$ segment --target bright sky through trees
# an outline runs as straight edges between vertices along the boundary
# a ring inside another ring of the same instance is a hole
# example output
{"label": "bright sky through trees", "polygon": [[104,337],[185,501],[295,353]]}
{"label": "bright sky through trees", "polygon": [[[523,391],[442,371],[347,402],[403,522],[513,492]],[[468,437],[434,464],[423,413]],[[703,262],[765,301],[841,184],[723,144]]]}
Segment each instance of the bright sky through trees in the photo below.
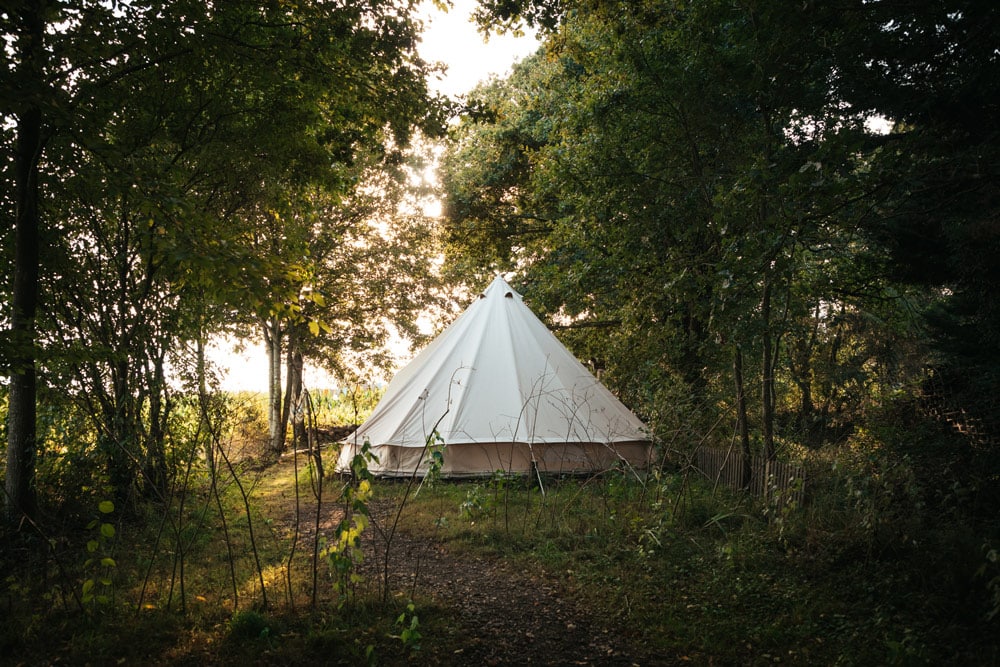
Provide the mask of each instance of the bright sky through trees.
{"label": "bright sky through trees", "polygon": [[538,42],[532,32],[520,37],[509,35],[491,35],[486,42],[470,18],[477,0],[453,0],[451,10],[446,13],[436,9],[431,2],[424,2],[422,13],[427,17],[424,38],[419,47],[420,56],[431,62],[441,62],[447,65],[448,69],[441,79],[431,81],[431,88],[448,96],[456,96],[467,92],[479,82],[492,75],[505,76],[513,63],[533,53],[538,48]]}
{"label": "bright sky through trees", "polygon": [[[431,2],[425,2],[420,13],[425,23],[424,37],[419,47],[420,55],[429,62],[440,62],[447,66],[447,70],[430,81],[431,90],[453,97],[467,93],[480,82],[493,76],[505,76],[513,64],[534,52],[540,44],[532,32],[520,38],[510,35],[491,35],[487,40],[478,31],[471,18],[477,0],[453,0],[451,11],[443,12],[435,8]],[[217,341],[210,349],[209,355],[227,371],[221,387],[227,390],[267,391],[267,376],[266,355],[262,343],[249,339],[243,352],[235,352],[233,341]],[[315,388],[331,383],[321,370],[306,366],[306,385]]]}

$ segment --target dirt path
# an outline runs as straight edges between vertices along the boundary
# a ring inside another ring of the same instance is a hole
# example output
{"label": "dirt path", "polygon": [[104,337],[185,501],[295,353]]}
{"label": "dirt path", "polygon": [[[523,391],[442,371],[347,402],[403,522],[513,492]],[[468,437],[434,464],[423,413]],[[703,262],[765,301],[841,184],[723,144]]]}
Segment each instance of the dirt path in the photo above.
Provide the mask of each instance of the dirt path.
{"label": "dirt path", "polygon": [[[629,645],[623,632],[561,590],[559,584],[540,572],[523,571],[498,557],[457,553],[431,535],[415,535],[400,526],[392,540],[389,563],[390,592],[400,592],[409,599],[428,600],[447,618],[444,641],[435,642],[433,636],[426,636],[417,664],[470,665],[602,665],[621,666],[674,664],[648,655],[637,647]],[[384,532],[398,508],[388,500],[375,500],[369,507],[373,523],[362,536],[366,557],[361,569],[369,582],[382,582],[385,550]],[[342,506],[330,503],[324,511],[321,528],[330,540],[342,514]],[[302,540],[309,540],[313,527],[303,524]],[[442,654],[442,646],[450,647],[448,655]]]}
{"label": "dirt path", "polygon": [[[646,657],[634,656],[619,633],[577,602],[569,598],[543,574],[518,571],[502,559],[454,553],[430,536],[415,536],[403,529],[394,536],[389,564],[392,590],[404,592],[412,597],[430,598],[435,604],[452,612],[457,624],[448,628],[448,645],[460,646],[450,658],[454,664],[487,665],[620,665],[655,664]],[[393,508],[377,501],[372,508],[373,518],[385,526]],[[372,536],[368,544],[375,543],[375,561],[380,564],[385,551],[384,541]],[[369,576],[381,576],[370,570]]]}

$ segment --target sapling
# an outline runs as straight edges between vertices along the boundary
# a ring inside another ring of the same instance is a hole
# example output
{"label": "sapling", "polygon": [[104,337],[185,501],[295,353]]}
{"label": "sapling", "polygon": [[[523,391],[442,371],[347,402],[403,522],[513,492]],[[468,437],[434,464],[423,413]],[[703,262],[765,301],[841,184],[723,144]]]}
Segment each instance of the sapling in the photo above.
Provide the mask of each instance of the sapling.
{"label": "sapling", "polygon": [[110,604],[113,591],[113,574],[117,565],[111,554],[116,530],[114,525],[104,519],[114,512],[114,502],[105,499],[98,504],[99,516],[87,524],[88,531],[93,531],[93,537],[86,543],[87,558],[84,564],[84,570],[89,573],[82,586],[82,603],[93,611]]}

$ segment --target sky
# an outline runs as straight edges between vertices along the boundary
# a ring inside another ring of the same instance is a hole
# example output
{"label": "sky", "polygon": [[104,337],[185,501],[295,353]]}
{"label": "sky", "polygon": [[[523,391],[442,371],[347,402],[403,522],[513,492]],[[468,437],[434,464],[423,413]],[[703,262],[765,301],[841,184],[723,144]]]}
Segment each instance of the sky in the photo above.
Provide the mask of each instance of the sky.
{"label": "sky", "polygon": [[[487,42],[478,32],[470,17],[476,5],[476,0],[452,0],[452,9],[446,13],[437,10],[430,1],[423,3],[420,13],[425,22],[424,36],[418,48],[421,57],[427,62],[441,62],[447,66],[447,72],[429,82],[432,91],[454,97],[468,92],[480,82],[494,76],[506,76],[513,64],[537,50],[539,41],[532,35],[518,38],[508,35],[491,35]],[[235,341],[218,341],[209,348],[209,356],[227,371],[221,388],[232,391],[243,390],[267,392],[267,370],[266,353],[262,343],[249,340],[241,351],[237,351]],[[309,367],[307,362],[304,380],[309,388],[331,387],[334,381],[319,370]]]}
{"label": "sky", "polygon": [[433,7],[432,2],[423,2],[422,15],[426,16],[427,23],[422,41],[418,49],[424,61],[445,63],[449,68],[441,81],[431,81],[432,89],[445,95],[454,96],[468,92],[479,82],[493,75],[503,76],[508,73],[513,63],[523,59],[538,49],[538,41],[532,33],[520,38],[509,35],[491,35],[486,43],[470,17],[477,4],[476,0],[452,0],[452,9],[445,14]]}

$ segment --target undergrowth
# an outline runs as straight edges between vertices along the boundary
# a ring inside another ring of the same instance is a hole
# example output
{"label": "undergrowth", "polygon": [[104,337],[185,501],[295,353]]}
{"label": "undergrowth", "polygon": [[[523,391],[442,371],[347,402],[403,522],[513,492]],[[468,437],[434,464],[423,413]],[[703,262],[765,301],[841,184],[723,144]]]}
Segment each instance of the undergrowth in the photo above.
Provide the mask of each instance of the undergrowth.
{"label": "undergrowth", "polygon": [[[853,435],[846,447],[808,452],[806,502],[801,506],[762,503],[715,487],[688,468],[639,475],[621,470],[588,477],[527,479],[500,474],[467,483],[427,480],[415,490],[402,483],[325,478],[322,503],[341,507],[319,529],[325,540],[314,550],[317,465],[307,455],[266,464],[250,454],[213,478],[199,459],[204,448],[178,449],[178,456],[194,456],[183,486],[164,503],[147,502],[130,514],[103,500],[101,488],[88,489],[77,513],[65,514],[56,533],[27,530],[5,535],[0,560],[6,574],[0,589],[0,663],[178,664],[394,664],[442,661],[464,649],[456,613],[427,597],[412,599],[372,573],[360,577],[354,566],[365,557],[352,531],[364,531],[369,501],[401,509],[399,530],[441,542],[454,553],[509,560],[522,570],[541,573],[612,626],[641,657],[662,656],[662,663],[847,665],[994,664],[1000,661],[1000,573],[995,470],[967,458],[934,429],[893,426],[904,421],[891,412]],[[329,558],[336,542],[344,558]]]}
{"label": "undergrowth", "polygon": [[1000,657],[990,578],[978,573],[996,567],[982,547],[984,536],[964,522],[934,523],[910,471],[884,468],[885,461],[858,461],[849,456],[818,457],[814,492],[805,508],[776,508],[716,489],[696,476],[679,473],[638,480],[624,473],[607,474],[586,479],[548,479],[542,489],[498,476],[476,483],[437,485],[408,509],[408,529],[433,533],[456,548],[495,555],[542,568],[650,652],[700,664],[992,664]]}

